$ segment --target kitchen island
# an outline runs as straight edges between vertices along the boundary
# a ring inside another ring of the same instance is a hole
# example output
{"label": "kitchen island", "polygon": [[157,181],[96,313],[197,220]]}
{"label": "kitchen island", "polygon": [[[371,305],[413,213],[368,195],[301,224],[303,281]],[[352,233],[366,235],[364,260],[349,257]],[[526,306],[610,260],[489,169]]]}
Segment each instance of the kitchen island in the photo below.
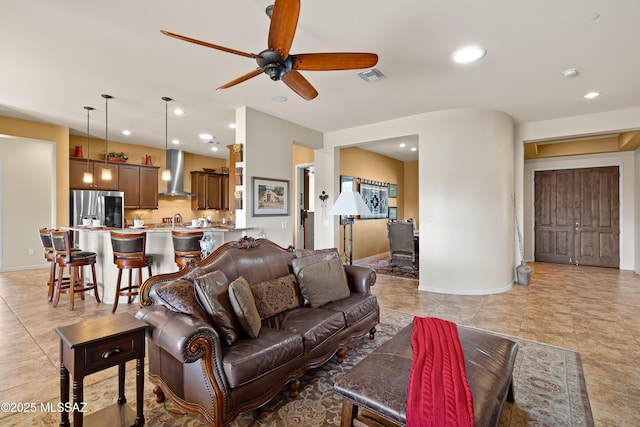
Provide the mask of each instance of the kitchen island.
{"label": "kitchen island", "polygon": [[[247,235],[251,228],[235,228],[227,226],[197,227],[173,226],[165,224],[159,224],[138,228],[130,227],[124,229],[120,228],[83,226],[61,227],[63,229],[73,231],[75,246],[87,251],[95,252],[97,256],[96,263],[96,272],[99,295],[104,303],[113,304],[115,297],[115,292],[118,270],[113,261],[113,252],[110,237],[110,231],[125,232],[146,232],[146,253],[153,256],[153,262],[152,271],[153,275],[175,272],[179,270],[174,260],[174,251],[171,230],[188,231],[203,231],[211,235],[214,240],[214,249],[227,242],[237,240]],[[137,283],[137,271],[135,271],[132,279],[133,283]],[[120,297],[119,303],[127,303],[127,297]],[[143,281],[147,279],[146,269],[143,269]],[[123,275],[122,281],[128,282],[128,275]]]}

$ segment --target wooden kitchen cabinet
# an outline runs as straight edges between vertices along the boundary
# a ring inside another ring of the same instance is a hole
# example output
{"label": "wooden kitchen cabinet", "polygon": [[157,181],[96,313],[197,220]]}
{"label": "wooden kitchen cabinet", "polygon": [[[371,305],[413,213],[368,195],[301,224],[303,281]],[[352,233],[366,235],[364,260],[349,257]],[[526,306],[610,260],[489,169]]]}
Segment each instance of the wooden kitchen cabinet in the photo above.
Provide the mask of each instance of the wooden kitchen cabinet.
{"label": "wooden kitchen cabinet", "polygon": [[157,209],[158,205],[158,167],[153,167],[127,164],[119,166],[119,191],[124,192],[124,197],[125,209]]}
{"label": "wooden kitchen cabinet", "polygon": [[192,198],[192,210],[221,210],[228,209],[228,175],[193,171],[191,173],[191,192],[197,195]]}
{"label": "wooden kitchen cabinet", "polygon": [[[102,180],[102,170],[104,166],[104,162],[93,160],[89,160],[89,165],[87,169],[87,159],[70,158],[69,163],[69,185],[70,189],[108,190],[118,190],[118,165],[113,163],[107,163],[107,168],[111,169],[112,179],[107,181]],[[93,174],[93,182],[89,184],[83,182],[84,173],[88,171]]]}

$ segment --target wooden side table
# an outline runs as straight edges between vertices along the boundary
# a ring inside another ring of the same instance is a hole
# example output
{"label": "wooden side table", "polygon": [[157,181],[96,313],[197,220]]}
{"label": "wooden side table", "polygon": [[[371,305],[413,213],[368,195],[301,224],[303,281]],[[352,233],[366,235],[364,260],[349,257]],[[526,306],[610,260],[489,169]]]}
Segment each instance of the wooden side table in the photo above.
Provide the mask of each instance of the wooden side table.
{"label": "wooden side table", "polygon": [[[90,320],[72,325],[55,328],[60,338],[60,386],[62,407],[68,410],[62,411],[62,418],[60,426],[69,426],[69,412],[73,412],[73,422],[76,427],[83,426],[83,381],[85,376],[117,365],[119,391],[117,404],[91,415],[97,419],[107,420],[108,425],[117,425],[118,419],[125,425],[143,426],[145,422],[143,414],[144,366],[145,348],[145,336],[146,324],[127,313],[123,313]],[[126,399],[124,391],[125,373],[125,363],[136,358],[136,404],[137,410],[135,414],[125,403]],[[69,372],[73,378],[73,404],[69,404]]]}

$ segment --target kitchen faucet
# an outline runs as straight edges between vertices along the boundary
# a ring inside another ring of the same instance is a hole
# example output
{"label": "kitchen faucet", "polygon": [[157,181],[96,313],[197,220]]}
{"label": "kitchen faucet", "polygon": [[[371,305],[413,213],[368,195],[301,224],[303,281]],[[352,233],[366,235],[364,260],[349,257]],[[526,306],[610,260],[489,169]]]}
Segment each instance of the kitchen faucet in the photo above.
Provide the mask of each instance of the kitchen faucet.
{"label": "kitchen faucet", "polygon": [[177,217],[181,226],[185,226],[184,225],[183,219],[180,213],[177,213],[172,216],[172,229],[175,229],[175,223],[176,217]]}

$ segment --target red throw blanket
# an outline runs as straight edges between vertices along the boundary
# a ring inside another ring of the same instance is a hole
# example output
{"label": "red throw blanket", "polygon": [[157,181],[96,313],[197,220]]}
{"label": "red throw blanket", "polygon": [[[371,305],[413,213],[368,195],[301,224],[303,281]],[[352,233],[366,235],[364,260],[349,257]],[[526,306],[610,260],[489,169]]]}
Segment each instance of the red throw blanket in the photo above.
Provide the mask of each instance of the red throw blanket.
{"label": "red throw blanket", "polygon": [[412,336],[413,358],[409,381],[406,417],[408,427],[474,426],[473,401],[466,374],[463,351],[459,339],[456,324],[442,319],[415,317]]}

